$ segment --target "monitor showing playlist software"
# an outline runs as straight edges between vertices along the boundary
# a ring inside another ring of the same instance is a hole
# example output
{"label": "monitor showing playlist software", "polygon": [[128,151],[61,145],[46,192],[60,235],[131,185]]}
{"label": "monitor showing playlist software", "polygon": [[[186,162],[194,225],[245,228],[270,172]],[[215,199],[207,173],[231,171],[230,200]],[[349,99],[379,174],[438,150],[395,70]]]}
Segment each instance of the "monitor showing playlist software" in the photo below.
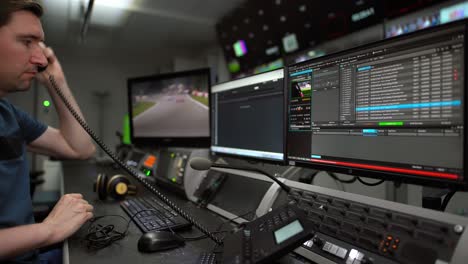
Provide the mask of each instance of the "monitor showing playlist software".
{"label": "monitor showing playlist software", "polygon": [[132,142],[138,145],[147,144],[159,146],[202,147],[208,147],[210,143],[209,112],[210,69],[188,71],[135,78],[128,79],[128,94]]}
{"label": "monitor showing playlist software", "polygon": [[300,165],[350,174],[432,185],[466,185],[467,181],[464,173],[466,137],[464,130],[466,115],[466,80],[465,51],[466,26],[464,21],[433,28],[307,61],[289,66],[287,70],[287,158],[291,165]]}
{"label": "monitor showing playlist software", "polygon": [[211,150],[218,154],[225,154],[268,161],[280,162],[284,161],[284,99],[284,70],[280,69],[212,86],[211,94],[211,117],[212,127]]}

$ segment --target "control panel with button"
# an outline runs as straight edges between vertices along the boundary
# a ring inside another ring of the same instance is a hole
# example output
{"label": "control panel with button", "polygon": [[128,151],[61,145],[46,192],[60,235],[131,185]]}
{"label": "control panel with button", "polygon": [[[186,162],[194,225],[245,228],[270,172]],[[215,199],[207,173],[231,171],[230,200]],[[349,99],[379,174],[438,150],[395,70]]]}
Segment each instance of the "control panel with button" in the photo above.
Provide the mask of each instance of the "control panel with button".
{"label": "control panel with button", "polygon": [[223,263],[231,264],[234,263],[271,263],[278,258],[288,253],[292,250],[300,245],[313,236],[312,228],[303,211],[298,209],[295,205],[287,205],[270,212],[253,221],[246,224],[245,228],[235,233],[228,236],[224,241]]}
{"label": "control panel with button", "polygon": [[189,157],[192,151],[188,149],[176,148],[168,148],[160,151],[159,158],[159,164],[155,179],[159,183],[163,185],[169,189],[175,191],[180,194],[185,195],[184,184],[184,179],[186,167],[188,163]]}

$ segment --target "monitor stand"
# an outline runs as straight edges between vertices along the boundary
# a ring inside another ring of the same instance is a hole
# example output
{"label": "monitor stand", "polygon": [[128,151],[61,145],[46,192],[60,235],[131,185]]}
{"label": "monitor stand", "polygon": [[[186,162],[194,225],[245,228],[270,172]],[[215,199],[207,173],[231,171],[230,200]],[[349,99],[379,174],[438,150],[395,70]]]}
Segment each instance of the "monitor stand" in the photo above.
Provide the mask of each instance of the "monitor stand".
{"label": "monitor stand", "polygon": [[422,207],[425,208],[434,210],[443,211],[442,209],[442,205],[443,197],[449,194],[452,191],[449,189],[444,189],[429,187],[423,187],[422,190]]}

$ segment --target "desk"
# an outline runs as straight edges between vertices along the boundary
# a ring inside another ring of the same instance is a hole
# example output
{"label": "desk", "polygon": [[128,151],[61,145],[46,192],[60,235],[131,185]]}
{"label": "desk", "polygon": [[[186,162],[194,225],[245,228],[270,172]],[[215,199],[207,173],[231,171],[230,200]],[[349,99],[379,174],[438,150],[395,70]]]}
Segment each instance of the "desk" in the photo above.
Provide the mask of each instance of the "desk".
{"label": "desk", "polygon": [[[142,253],[137,250],[137,242],[142,233],[132,221],[129,230],[128,235],[123,239],[106,248],[96,251],[89,251],[82,239],[86,234],[88,224],[85,224],[79,231],[69,238],[65,246],[64,254],[65,261],[73,264],[78,263],[82,264],[89,263],[129,263],[133,264],[142,263],[194,263],[201,252],[208,252],[212,250],[215,245],[210,239],[205,239],[186,243],[184,247],[157,253]],[[64,177],[62,186],[64,193],[81,193],[88,202],[94,206],[95,210],[94,212],[95,216],[114,214],[121,215],[128,219],[127,215],[120,207],[118,202],[110,199],[103,201],[99,200],[96,193],[93,192],[92,187],[98,173],[106,173],[110,175],[124,172],[105,166],[97,166],[88,162],[64,162],[63,167]],[[190,214],[209,230],[215,230],[224,220],[208,210],[197,208],[193,203],[166,191],[159,190]],[[126,224],[120,217],[107,217],[99,223],[110,223],[115,224],[118,230],[123,230]],[[178,234],[187,237],[194,237],[202,234],[199,230],[193,228]],[[137,185],[139,196],[151,194],[145,188],[138,184]],[[227,224],[223,229],[229,228]]]}

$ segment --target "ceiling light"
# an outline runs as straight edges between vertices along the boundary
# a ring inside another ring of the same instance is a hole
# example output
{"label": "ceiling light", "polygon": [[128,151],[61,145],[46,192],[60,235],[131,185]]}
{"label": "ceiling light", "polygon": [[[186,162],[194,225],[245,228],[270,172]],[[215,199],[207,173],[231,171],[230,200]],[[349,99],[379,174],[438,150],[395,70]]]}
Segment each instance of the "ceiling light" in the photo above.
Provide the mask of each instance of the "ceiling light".
{"label": "ceiling light", "polygon": [[109,7],[123,9],[128,9],[131,7],[132,7],[134,0],[95,0],[95,4],[96,6]]}
{"label": "ceiling light", "polygon": [[[94,0],[94,2],[91,14],[90,23],[92,25],[99,25],[111,27],[121,26],[125,23],[128,17],[130,10],[135,7],[137,0]],[[79,11],[87,7],[89,3],[89,0],[72,0],[71,10],[72,10],[71,16],[73,20],[81,20],[83,14]]]}

